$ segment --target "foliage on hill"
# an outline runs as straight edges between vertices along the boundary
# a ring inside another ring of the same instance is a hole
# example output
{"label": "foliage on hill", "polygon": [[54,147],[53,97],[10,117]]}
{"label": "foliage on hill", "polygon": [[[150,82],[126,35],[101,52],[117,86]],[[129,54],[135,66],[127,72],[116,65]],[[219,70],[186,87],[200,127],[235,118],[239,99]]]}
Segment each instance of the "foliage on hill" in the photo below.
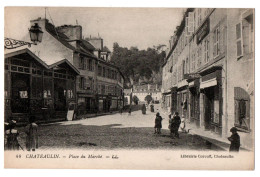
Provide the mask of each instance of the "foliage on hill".
{"label": "foliage on hill", "polygon": [[129,49],[125,47],[120,47],[118,43],[114,43],[113,48],[113,54],[112,52],[111,62],[117,65],[125,76],[127,85],[130,86],[134,84],[141,83],[148,83],[161,84],[161,77],[162,79],[161,72],[161,65],[165,56],[165,52],[160,49],[165,45],[154,46],[154,48],[149,48],[146,50],[140,50],[136,47],[132,47]]}

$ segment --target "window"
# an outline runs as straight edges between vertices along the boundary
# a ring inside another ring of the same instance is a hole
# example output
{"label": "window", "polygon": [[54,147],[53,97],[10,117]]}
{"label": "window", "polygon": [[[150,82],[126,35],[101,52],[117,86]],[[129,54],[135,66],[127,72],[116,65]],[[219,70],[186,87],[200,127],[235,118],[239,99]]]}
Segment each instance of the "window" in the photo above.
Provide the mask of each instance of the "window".
{"label": "window", "polygon": [[86,79],[84,77],[80,77],[79,80],[79,88],[82,89],[86,89],[84,88],[85,86]]}
{"label": "window", "polygon": [[236,46],[237,54],[237,58],[239,58],[243,55],[242,44],[242,34],[241,23],[238,23],[236,26]]}
{"label": "window", "polygon": [[86,68],[86,59],[85,58],[81,56],[79,59],[79,69],[85,70]]}
{"label": "window", "polygon": [[214,42],[213,49],[213,54],[214,58],[218,56],[219,54],[219,27],[218,27],[214,30],[213,41]]}
{"label": "window", "polygon": [[101,94],[103,94],[104,95],[106,91],[105,86],[106,85],[102,85],[101,88]]}
{"label": "window", "polygon": [[88,59],[88,69],[89,71],[93,71],[93,63],[92,59]]}
{"label": "window", "polygon": [[189,62],[187,57],[186,60],[186,73],[184,74],[189,73]]}
{"label": "window", "polygon": [[98,66],[98,76],[102,76],[102,67],[100,66]]}
{"label": "window", "polygon": [[248,93],[243,89],[239,87],[235,87],[234,90],[235,111],[235,126],[242,129],[246,130],[250,130],[250,97]]}
{"label": "window", "polygon": [[204,44],[204,63],[208,63],[209,61],[209,40],[207,39],[205,39]]}
{"label": "window", "polygon": [[191,67],[193,72],[195,71],[195,62],[196,64],[195,56],[195,52],[193,51],[191,55],[192,57],[192,63]]}
{"label": "window", "polygon": [[189,12],[188,23],[188,31],[190,34],[194,32],[194,12]]}
{"label": "window", "polygon": [[51,98],[52,96],[52,92],[51,94],[52,90],[52,85],[53,81],[52,78],[44,78],[43,93],[43,97],[46,98]]}
{"label": "window", "polygon": [[114,71],[112,69],[111,72],[112,77],[110,78],[114,79]]}
{"label": "window", "polygon": [[199,68],[200,67],[202,63],[201,62],[201,55],[202,51],[200,46],[197,50],[197,68]]}
{"label": "window", "polygon": [[106,69],[107,68],[103,67],[103,77],[106,77]]}
{"label": "window", "polygon": [[99,83],[98,88],[98,94],[101,94],[102,93],[101,86]]}
{"label": "window", "polygon": [[85,84],[84,89],[88,90],[92,90],[92,79],[90,76],[85,82]]}
{"label": "window", "polygon": [[118,76],[118,72],[116,72],[115,76],[115,80],[117,80]]}
{"label": "window", "polygon": [[254,35],[253,16],[253,12],[250,8],[250,10],[248,10],[242,14],[242,27],[240,31],[241,31],[242,39],[242,55],[245,54],[247,54],[253,52],[254,48]]}
{"label": "window", "polygon": [[198,19],[197,17],[198,23],[197,25],[199,26],[201,24],[202,20],[202,15],[201,10],[203,9],[199,8],[197,10],[197,15]]}
{"label": "window", "polygon": [[32,81],[31,92],[33,98],[42,98],[42,78],[40,77],[32,77]]}
{"label": "window", "polygon": [[186,69],[185,60],[183,60],[182,63],[182,79],[184,79],[184,74],[186,74]]}
{"label": "window", "polygon": [[67,89],[68,95],[67,95],[69,99],[71,99],[75,98],[75,86],[73,81],[72,80],[68,80],[67,83]]}

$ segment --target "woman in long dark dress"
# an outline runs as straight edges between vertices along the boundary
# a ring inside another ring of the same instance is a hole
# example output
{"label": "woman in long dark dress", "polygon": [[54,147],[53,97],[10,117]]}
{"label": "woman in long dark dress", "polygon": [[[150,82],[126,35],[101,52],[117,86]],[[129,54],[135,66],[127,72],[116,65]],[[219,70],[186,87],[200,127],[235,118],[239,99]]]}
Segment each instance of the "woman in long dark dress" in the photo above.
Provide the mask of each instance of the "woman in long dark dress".
{"label": "woman in long dark dress", "polygon": [[145,104],[143,104],[142,109],[142,114],[146,114],[146,108]]}
{"label": "woman in long dark dress", "polygon": [[155,130],[154,134],[161,134],[162,122],[162,118],[159,113],[156,114],[155,123],[155,128],[154,126]]}
{"label": "woman in long dark dress", "polygon": [[27,134],[26,141],[26,149],[29,151],[35,151],[38,147],[38,126],[35,122],[35,116],[30,116],[29,120],[30,122],[25,128],[25,133]]}
{"label": "woman in long dark dress", "polygon": [[151,112],[154,112],[154,105],[152,103],[150,106]]}

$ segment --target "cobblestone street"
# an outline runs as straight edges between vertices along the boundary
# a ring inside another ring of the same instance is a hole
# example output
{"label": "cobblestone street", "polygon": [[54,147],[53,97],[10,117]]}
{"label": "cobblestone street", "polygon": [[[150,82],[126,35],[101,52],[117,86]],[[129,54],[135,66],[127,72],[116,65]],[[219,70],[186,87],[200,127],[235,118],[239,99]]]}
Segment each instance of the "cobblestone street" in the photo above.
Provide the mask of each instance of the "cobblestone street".
{"label": "cobblestone street", "polygon": [[[172,138],[168,129],[168,119],[166,115],[162,113],[163,121],[162,135],[154,134],[154,125],[155,113],[153,113],[148,110],[146,115],[142,115],[141,111],[134,111],[129,117],[128,113],[123,113],[122,115],[118,113],[111,115],[102,116],[74,121],[70,121],[46,124],[39,125],[39,150],[54,149],[61,149],[59,148],[68,149],[72,148],[75,149],[84,149],[88,148],[95,149],[134,148],[162,148],[179,149],[202,150],[221,150],[216,146],[212,145],[209,147],[205,140],[198,136],[180,132],[180,139]],[[20,144],[25,148],[25,135],[23,132],[23,128],[19,128],[21,133],[20,136]]]}

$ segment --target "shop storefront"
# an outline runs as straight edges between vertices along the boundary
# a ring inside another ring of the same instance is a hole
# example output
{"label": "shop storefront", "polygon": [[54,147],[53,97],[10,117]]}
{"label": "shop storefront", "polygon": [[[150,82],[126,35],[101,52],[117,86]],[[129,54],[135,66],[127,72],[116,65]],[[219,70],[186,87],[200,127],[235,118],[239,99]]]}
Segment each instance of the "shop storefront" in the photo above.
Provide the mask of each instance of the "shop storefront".
{"label": "shop storefront", "polygon": [[19,51],[13,52],[5,55],[5,121],[11,116],[19,122],[27,122],[29,115],[35,115],[37,120],[46,122],[56,120],[56,119],[65,120],[69,103],[76,103],[75,88],[75,79],[79,72],[71,66],[67,60],[63,60],[62,62],[57,62],[50,66],[46,65],[43,61],[27,49],[24,49]]}
{"label": "shop storefront", "polygon": [[188,91],[187,93],[188,84],[186,80],[182,80],[182,81],[178,83],[177,94],[177,112],[179,113],[180,117],[182,117],[187,118],[187,114],[188,102]]}
{"label": "shop storefront", "polygon": [[173,113],[177,111],[177,87],[172,87],[171,90],[171,104],[172,102],[171,107],[171,113]]}
{"label": "shop storefront", "polygon": [[78,93],[78,105],[77,114],[78,116],[88,114],[94,113],[98,112],[96,110],[95,104],[96,106],[96,100],[95,95],[94,97],[92,93],[79,93],[78,91],[77,95]]}
{"label": "shop storefront", "polygon": [[188,107],[189,121],[193,123],[197,126],[201,125],[200,124],[200,90],[200,80],[198,79],[190,79],[192,80],[188,80]]}
{"label": "shop storefront", "polygon": [[167,111],[170,112],[171,112],[171,105],[172,105],[171,101],[172,103],[171,92],[170,90],[168,91],[163,93],[162,96],[162,108]]}
{"label": "shop storefront", "polygon": [[221,76],[222,68],[220,67],[214,67],[209,70],[200,73],[202,77],[201,76],[200,91],[200,102],[203,104],[200,104],[201,120],[201,125],[204,125],[205,130],[211,130],[211,131],[221,135],[222,131],[222,82]]}

